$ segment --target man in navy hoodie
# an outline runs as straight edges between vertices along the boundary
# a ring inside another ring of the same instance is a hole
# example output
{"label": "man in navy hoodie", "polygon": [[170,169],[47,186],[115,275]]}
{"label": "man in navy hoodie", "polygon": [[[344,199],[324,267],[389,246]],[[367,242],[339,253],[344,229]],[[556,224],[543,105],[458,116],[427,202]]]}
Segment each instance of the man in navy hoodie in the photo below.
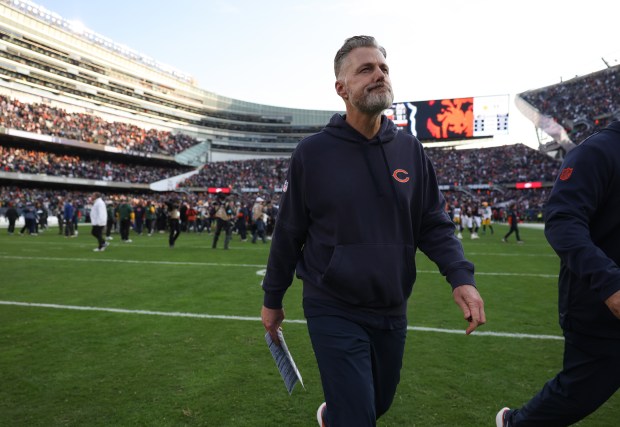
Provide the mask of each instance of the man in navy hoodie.
{"label": "man in navy hoodie", "polygon": [[542,426],[547,427],[572,425],[593,412],[612,396],[620,386],[620,217],[617,212],[620,204],[620,122],[615,121],[601,131],[591,136],[567,154],[545,209],[545,236],[561,260],[559,279],[559,316],[565,339],[563,369],[552,379],[521,409],[502,408],[496,416],[496,426],[501,427]]}
{"label": "man in navy hoodie", "polygon": [[385,50],[370,36],[357,36],[347,39],[335,58],[336,92],[345,101],[346,115],[336,114],[322,131],[301,141],[292,156],[281,201],[264,282],[263,324],[274,341],[278,342],[277,332],[284,318],[283,297],[295,274],[303,281],[303,304],[309,332],[320,373],[326,402],[316,411],[319,424],[325,426],[375,426],[377,420],[391,405],[400,376],[407,327],[406,308],[416,275],[415,252],[419,248],[435,262],[452,287],[453,296],[468,322],[467,335],[485,322],[483,302],[474,284],[474,266],[465,259],[460,241],[454,236],[454,226],[444,209],[445,201],[439,190],[433,167],[417,138],[397,130],[396,125],[381,113],[394,102]]}

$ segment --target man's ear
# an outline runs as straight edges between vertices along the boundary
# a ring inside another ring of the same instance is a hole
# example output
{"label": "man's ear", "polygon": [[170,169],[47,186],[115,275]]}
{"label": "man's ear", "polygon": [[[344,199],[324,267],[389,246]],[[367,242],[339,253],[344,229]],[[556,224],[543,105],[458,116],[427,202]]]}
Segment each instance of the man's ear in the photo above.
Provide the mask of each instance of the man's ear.
{"label": "man's ear", "polygon": [[339,80],[338,79],[335,83],[335,89],[337,93],[340,97],[344,99],[348,99],[348,95],[346,91],[345,85]]}

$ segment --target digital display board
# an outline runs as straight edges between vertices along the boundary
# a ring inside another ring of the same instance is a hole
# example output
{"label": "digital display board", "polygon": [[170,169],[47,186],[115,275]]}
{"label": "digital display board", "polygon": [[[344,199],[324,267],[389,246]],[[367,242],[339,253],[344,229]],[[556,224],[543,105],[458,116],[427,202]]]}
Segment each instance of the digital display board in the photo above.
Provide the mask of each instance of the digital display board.
{"label": "digital display board", "polygon": [[503,134],[508,134],[509,110],[509,95],[491,96],[447,99],[424,101],[398,102],[393,104],[391,109],[386,110],[385,114],[402,130],[414,135],[420,140],[426,142],[486,137]]}

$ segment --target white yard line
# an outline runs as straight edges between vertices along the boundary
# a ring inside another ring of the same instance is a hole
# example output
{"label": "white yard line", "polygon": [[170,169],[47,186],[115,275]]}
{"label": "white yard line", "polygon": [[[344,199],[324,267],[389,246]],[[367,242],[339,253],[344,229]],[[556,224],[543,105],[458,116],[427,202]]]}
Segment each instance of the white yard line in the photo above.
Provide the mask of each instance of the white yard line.
{"label": "white yard line", "polygon": [[[196,262],[182,261],[161,261],[139,260],[110,259],[106,258],[76,258],[54,257],[18,256],[0,255],[0,259],[22,260],[43,261],[58,261],[79,262],[102,263],[146,264],[149,265],[159,265],[198,266],[221,267],[231,268],[232,267],[254,268],[265,269],[265,264],[223,263]],[[541,278],[557,278],[557,274],[520,273],[492,272],[476,272],[475,275],[496,276],[538,277]],[[435,270],[417,270],[417,273],[424,274],[440,274]]]}
{"label": "white yard line", "polygon": [[[177,317],[224,320],[261,322],[260,317],[253,317],[222,315],[216,315],[195,313],[175,312],[166,312],[146,310],[134,310],[114,308],[52,304],[19,302],[15,301],[0,301],[0,305],[55,309],[65,310],[88,311],[105,312],[125,314]],[[475,336],[487,336],[520,339],[559,340],[563,340],[562,336],[530,334],[501,332],[483,331],[477,331],[472,334]],[[443,333],[464,335],[464,330],[459,330],[435,328],[408,326],[407,329],[413,331]],[[286,319],[286,323],[306,324],[306,320],[290,319]]]}

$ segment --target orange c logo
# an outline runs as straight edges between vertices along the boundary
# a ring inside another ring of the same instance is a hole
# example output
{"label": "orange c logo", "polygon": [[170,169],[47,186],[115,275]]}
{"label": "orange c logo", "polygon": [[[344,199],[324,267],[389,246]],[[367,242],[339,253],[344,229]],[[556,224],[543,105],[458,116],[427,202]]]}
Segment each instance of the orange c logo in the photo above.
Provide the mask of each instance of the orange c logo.
{"label": "orange c logo", "polygon": [[[392,173],[393,178],[399,182],[404,183],[408,182],[411,179],[406,175],[410,175],[409,174],[406,170],[402,169],[397,169]],[[404,174],[404,177],[399,176]]]}

